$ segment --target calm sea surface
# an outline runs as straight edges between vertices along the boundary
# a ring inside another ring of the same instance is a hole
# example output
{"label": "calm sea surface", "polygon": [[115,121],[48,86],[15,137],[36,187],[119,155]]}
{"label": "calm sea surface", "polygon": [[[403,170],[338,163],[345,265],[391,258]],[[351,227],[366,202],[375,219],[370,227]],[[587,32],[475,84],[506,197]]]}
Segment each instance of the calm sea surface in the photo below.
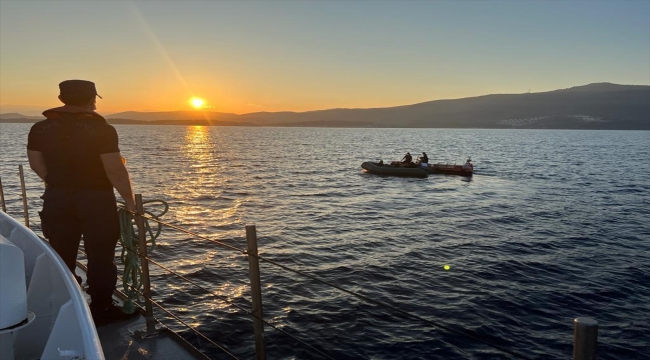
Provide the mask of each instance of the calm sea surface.
{"label": "calm sea surface", "polygon": [[[256,224],[262,256],[419,316],[537,359],[566,359],[572,356],[572,319],[585,315],[599,320],[599,355],[601,359],[647,359],[650,349],[650,132],[600,131],[281,128],[150,126],[116,126],[136,191],[148,199],[164,199],[172,209],[162,219],[241,249],[246,248],[244,225]],[[487,346],[369,303],[262,261],[261,266],[265,319],[336,359],[505,359],[506,355]],[[161,235],[152,257],[213,291],[235,305],[250,308],[246,256],[169,229]],[[253,359],[254,345],[251,319],[235,306],[208,295],[153,267],[154,298],[240,358]],[[434,162],[462,162],[471,155],[477,169],[474,178],[438,175],[423,179],[381,177],[362,172],[360,165],[364,160],[398,160],[409,150],[413,155],[426,151]],[[22,217],[17,166],[26,163],[25,144],[30,124],[0,124],[0,173],[12,216]],[[268,326],[265,335],[269,359],[317,359],[319,354]],[[43,185],[26,166],[31,221],[37,226]],[[182,327],[173,325],[215,358],[229,358]]]}

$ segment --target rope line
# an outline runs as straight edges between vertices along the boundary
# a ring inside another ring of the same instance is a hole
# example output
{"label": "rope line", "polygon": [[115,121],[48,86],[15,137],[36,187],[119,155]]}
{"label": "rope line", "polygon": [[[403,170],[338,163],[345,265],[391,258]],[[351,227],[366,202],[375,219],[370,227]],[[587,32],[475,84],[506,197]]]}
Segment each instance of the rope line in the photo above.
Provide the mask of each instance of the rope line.
{"label": "rope line", "polygon": [[[155,260],[143,255],[131,248],[130,250],[137,254],[138,257],[144,258],[159,267],[178,277],[204,291],[205,292],[214,296],[226,303],[233,306],[247,314],[261,321],[265,324],[274,329],[290,337],[305,346],[308,347],[329,359],[334,359],[316,348],[291,334],[279,328],[265,320],[257,316],[249,310],[232,302],[223,296],[216,293],[189,279],[156,261]],[[140,290],[133,288],[133,291],[137,292],[139,296],[146,298]],[[132,287],[132,285],[128,284],[127,285]]]}
{"label": "rope line", "polygon": [[[134,250],[138,248],[139,238],[137,228],[135,225],[133,213],[122,207],[118,207],[118,215],[120,227],[120,232],[119,241],[122,246],[120,258],[124,268],[122,282],[123,289],[128,298],[124,305],[124,312],[131,313],[135,312],[134,304],[134,300],[142,301],[138,292],[143,286],[142,272],[138,258],[139,252]],[[155,232],[151,228],[148,217],[144,217],[145,231],[148,235],[146,242],[151,245],[151,251],[155,250],[156,246],[156,240],[161,233],[162,229],[162,225],[158,223]],[[143,202],[143,204],[160,203],[164,205],[164,209],[159,213],[155,214],[147,210],[143,211],[149,215],[151,219],[157,219],[167,213],[169,209],[169,205],[164,200],[149,200]]]}
{"label": "rope line", "polygon": [[245,250],[240,249],[230,245],[224,243],[218,240],[211,239],[182,228],[165,222],[157,218],[152,218],[132,212],[122,207],[118,207],[122,210],[136,216],[141,216],[147,220],[153,221],[159,224],[159,226],[166,226],[197,238],[208,241],[213,242],[223,247],[245,254]]}
{"label": "rope line", "polygon": [[157,219],[149,218],[143,215],[137,215],[144,218],[175,229],[198,238],[216,243],[224,247],[241,252],[243,254],[255,257],[258,259],[299,275],[303,276],[320,283],[329,286],[373,304],[398,312],[409,317],[423,322],[431,326],[439,328],[454,334],[460,335],[472,340],[476,341],[519,359],[523,359],[527,360],[531,358],[511,350],[506,349],[487,340],[482,339],[467,333],[453,329],[449,326],[438,323],[417,315],[408,312],[391,305],[354,292],[343,288],[339,286],[306,273],[286,266],[261,256],[248,253],[247,250],[242,250],[222,242],[199,235],[181,228],[164,222]]}
{"label": "rope line", "polygon": [[[265,324],[274,329],[290,337],[303,345],[308,347],[313,350],[330,359],[334,360],[335,359],[319,350],[311,345],[281,329],[270,323],[262,318],[259,317],[247,309],[234,303],[223,296],[216,293],[212,291],[176,272],[172,270],[152,259],[148,259],[149,261],[176,276],[193,285],[207,293],[212,295],[244,312],[245,313],[261,321]],[[145,256],[139,255],[143,257]]]}

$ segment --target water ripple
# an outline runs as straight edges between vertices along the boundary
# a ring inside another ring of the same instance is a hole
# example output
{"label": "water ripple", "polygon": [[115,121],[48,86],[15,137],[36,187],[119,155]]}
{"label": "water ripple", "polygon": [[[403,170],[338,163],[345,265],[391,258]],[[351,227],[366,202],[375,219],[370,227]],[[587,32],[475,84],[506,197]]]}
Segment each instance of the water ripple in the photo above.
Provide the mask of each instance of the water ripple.
{"label": "water ripple", "polygon": [[[599,357],[605,359],[640,359],[650,352],[650,180],[650,138],[647,132],[603,131],[262,128],[152,126],[116,126],[136,191],[169,202],[172,210],[164,219],[240,249],[246,248],[244,224],[256,224],[261,255],[427,319],[539,359],[571,357],[572,318],[588,315],[600,320]],[[261,262],[265,317],[272,323],[337,359],[504,359],[502,352],[400,315]],[[235,305],[250,309],[247,259],[241,253],[167,229],[152,256],[228,300],[218,299],[159,269],[152,269],[155,297],[241,358],[254,358],[252,323]],[[425,150],[434,161],[462,161],[471,155],[477,168],[475,177],[437,176],[421,179],[379,177],[360,170],[361,161],[399,159],[407,150],[416,153]],[[26,163],[25,144],[28,124],[2,124],[0,171],[11,215],[20,216],[21,208],[16,165]],[[272,359],[316,359],[313,351],[267,327],[267,354]],[[36,211],[41,205],[42,184],[30,170],[26,174],[32,222],[38,227]],[[216,358],[220,358],[220,351],[173,323],[168,324]]]}

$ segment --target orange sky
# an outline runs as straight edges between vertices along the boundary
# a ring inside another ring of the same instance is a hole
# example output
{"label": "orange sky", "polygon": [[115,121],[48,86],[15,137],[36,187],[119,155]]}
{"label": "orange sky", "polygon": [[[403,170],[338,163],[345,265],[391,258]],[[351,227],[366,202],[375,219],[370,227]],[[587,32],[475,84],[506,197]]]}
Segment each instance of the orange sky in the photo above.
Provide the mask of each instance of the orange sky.
{"label": "orange sky", "polygon": [[190,109],[189,99],[194,96],[205,98],[208,109],[221,112],[300,111],[345,107],[352,108],[383,107],[496,93],[517,93],[547,91],[598,82],[626,84],[650,84],[650,3],[642,1],[486,2],[311,2],[129,1],[94,1],[80,6],[78,1],[0,1],[0,111],[33,114],[57,105],[58,83],[66,79],[93,80],[104,99],[98,101],[98,111],[104,115],[124,111],[163,111]]}

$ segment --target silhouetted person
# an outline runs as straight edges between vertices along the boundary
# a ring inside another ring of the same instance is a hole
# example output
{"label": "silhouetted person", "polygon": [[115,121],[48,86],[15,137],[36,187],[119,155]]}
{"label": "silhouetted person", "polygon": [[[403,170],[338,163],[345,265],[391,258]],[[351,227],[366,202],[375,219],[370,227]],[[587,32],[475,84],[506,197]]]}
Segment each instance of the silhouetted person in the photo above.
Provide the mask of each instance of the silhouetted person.
{"label": "silhouetted person", "polygon": [[410,164],[412,161],[412,157],[410,153],[411,152],[407,152],[403,159],[402,158],[402,162],[406,164]]}
{"label": "silhouetted person", "polygon": [[428,157],[426,153],[424,152],[423,152],[421,157],[420,159],[420,163],[423,164],[428,164]]}
{"label": "silhouetted person", "polygon": [[129,176],[120,154],[116,130],[94,111],[97,93],[94,82],[80,80],[68,80],[59,84],[60,92],[59,99],[66,105],[43,112],[46,119],[33,125],[29,133],[27,147],[30,166],[46,184],[43,200],[43,210],[40,214],[43,234],[74,275],[78,250],[82,235],[88,260],[87,283],[91,301],[90,308],[96,326],[131,317],[112,303],[112,296],[117,280],[117,271],[114,256],[120,230],[114,188],[120,193],[128,209],[135,212],[135,203]]}
{"label": "silhouetted person", "polygon": [[462,166],[466,168],[473,169],[473,165],[471,161],[472,161],[471,158],[469,158],[465,161],[467,162]]}

